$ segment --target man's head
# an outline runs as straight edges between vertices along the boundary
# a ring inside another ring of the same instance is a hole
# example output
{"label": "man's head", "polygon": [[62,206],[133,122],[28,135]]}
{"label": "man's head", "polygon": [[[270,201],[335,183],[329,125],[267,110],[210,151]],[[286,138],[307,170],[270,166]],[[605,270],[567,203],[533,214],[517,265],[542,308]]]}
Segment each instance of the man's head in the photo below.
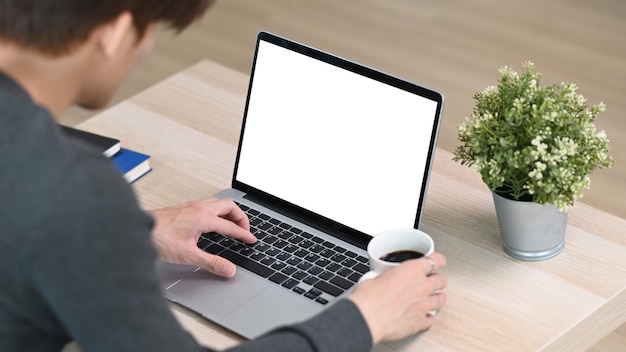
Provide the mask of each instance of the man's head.
{"label": "man's head", "polygon": [[181,31],[202,15],[215,0],[0,0],[0,69],[16,79],[31,95],[36,102],[48,108],[57,118],[71,105],[75,104],[89,109],[97,109],[106,105],[137,64],[151,51],[154,41],[154,24],[163,23],[177,31]]}
{"label": "man's head", "polygon": [[204,13],[215,0],[0,0],[0,41],[7,41],[45,54],[56,55],[65,53],[88,38],[90,34],[96,27],[113,20],[125,11],[132,14],[134,24],[140,39],[151,24],[161,22],[167,24],[177,31],[181,31]]}

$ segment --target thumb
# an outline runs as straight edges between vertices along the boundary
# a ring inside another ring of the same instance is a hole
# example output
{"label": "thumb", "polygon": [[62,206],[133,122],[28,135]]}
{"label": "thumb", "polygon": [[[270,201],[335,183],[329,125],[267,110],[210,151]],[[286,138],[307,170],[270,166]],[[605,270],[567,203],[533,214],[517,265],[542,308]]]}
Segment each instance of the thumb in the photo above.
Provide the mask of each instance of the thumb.
{"label": "thumb", "polygon": [[226,277],[230,277],[234,276],[236,271],[236,267],[233,263],[228,260],[217,255],[210,254],[200,250],[197,253],[200,260],[196,261],[196,263],[202,263],[201,267],[205,270],[219,276]]}

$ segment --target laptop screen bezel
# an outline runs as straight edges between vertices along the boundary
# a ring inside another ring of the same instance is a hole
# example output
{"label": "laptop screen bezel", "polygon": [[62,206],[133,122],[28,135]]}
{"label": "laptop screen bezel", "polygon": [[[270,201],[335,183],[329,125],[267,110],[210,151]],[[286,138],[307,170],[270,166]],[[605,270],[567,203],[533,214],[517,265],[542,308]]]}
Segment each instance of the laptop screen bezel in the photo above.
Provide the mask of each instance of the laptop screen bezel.
{"label": "laptop screen bezel", "polygon": [[279,209],[283,212],[287,210],[289,216],[321,231],[332,234],[364,249],[373,236],[337,222],[267,193],[243,182],[237,180],[237,175],[245,129],[260,43],[264,41],[363,76],[400,89],[429,99],[437,103],[436,112],[434,119],[423,178],[413,227],[417,229],[421,223],[428,185],[444,103],[444,98],[442,94],[433,90],[345,59],[264,31],[260,31],[257,37],[246,99],[242,124],[231,186],[245,193],[247,198],[271,209]]}

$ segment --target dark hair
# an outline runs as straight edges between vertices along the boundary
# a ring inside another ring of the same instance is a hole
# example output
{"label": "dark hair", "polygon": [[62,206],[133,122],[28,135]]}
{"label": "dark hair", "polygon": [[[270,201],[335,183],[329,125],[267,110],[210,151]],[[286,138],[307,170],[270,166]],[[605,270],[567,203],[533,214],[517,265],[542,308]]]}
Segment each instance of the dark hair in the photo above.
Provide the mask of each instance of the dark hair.
{"label": "dark hair", "polygon": [[0,0],[0,41],[7,41],[45,53],[54,55],[66,52],[73,46],[86,40],[93,29],[115,18],[123,12],[128,10],[133,16],[134,24],[141,38],[150,24],[160,22],[164,23],[176,31],[181,31],[204,14],[208,7],[213,4],[215,0]]}

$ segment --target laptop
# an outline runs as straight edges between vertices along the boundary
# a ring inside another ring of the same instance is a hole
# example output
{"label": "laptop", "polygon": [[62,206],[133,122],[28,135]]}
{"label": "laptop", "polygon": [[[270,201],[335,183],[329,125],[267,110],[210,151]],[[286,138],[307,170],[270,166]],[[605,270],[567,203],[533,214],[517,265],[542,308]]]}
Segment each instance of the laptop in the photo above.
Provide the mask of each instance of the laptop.
{"label": "laptop", "polygon": [[419,227],[423,210],[444,100],[440,93],[336,56],[267,32],[259,32],[257,40],[231,188],[219,192],[216,197],[233,199],[249,216],[252,231],[260,240],[252,247],[217,233],[203,234],[197,245],[208,252],[224,256],[239,266],[234,278],[220,278],[196,267],[157,263],[165,297],[246,338],[255,338],[278,327],[303,321],[330,307],[353,290],[360,276],[369,270],[366,247],[370,239],[378,233],[391,228]]}

